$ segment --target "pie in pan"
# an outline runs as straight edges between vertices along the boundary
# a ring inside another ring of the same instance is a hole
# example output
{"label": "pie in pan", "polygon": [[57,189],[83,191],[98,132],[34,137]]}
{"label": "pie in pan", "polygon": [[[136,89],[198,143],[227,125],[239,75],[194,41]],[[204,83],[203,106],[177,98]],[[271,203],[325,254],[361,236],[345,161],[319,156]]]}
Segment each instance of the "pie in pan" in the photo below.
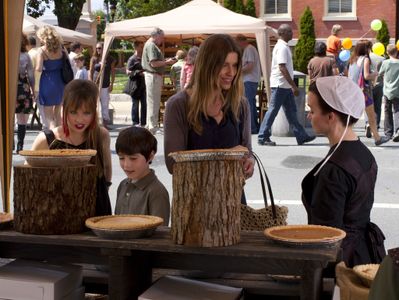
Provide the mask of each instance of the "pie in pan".
{"label": "pie in pan", "polygon": [[27,163],[28,164],[33,167],[79,167],[86,166],[89,162],[92,157],[96,155],[97,151],[90,149],[55,149],[53,150],[24,150],[19,152],[20,155],[24,156]]}
{"label": "pie in pan", "polygon": [[338,242],[342,240],[346,235],[344,231],[340,229],[332,227],[317,225],[288,225],[284,226],[278,226],[267,228],[263,233],[270,239],[277,242],[295,245],[324,245],[333,244]]}
{"label": "pie in pan", "polygon": [[124,239],[146,237],[151,236],[155,229],[163,223],[163,219],[157,216],[145,215],[139,215],[127,214],[125,215],[118,215],[98,216],[87,219],[85,223],[88,228],[92,229],[94,233],[100,237],[114,239]]}
{"label": "pie in pan", "polygon": [[92,156],[96,155],[97,151],[92,149],[50,149],[48,150],[23,150],[19,152],[20,155],[25,156],[47,156],[45,157],[54,156],[63,156],[61,157],[70,156]]}

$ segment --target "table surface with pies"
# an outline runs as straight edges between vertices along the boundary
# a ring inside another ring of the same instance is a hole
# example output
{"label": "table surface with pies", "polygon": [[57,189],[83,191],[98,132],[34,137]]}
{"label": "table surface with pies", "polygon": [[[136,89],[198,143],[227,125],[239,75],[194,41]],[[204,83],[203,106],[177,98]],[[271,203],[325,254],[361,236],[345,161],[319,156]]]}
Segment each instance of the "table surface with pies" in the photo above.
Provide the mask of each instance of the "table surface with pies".
{"label": "table surface with pies", "polygon": [[152,270],[155,268],[185,270],[196,270],[212,273],[265,274],[299,277],[300,281],[298,294],[301,300],[320,299],[322,280],[322,270],[330,263],[336,262],[339,252],[339,243],[330,245],[326,247],[295,247],[276,243],[266,238],[262,232],[242,232],[240,242],[235,245],[224,247],[190,247],[176,244],[172,241],[169,227],[158,227],[152,236],[138,239],[114,240],[97,237],[90,231],[79,234],[61,235],[36,235],[19,233],[11,229],[0,230],[0,258],[21,258],[66,263],[105,264],[109,268],[108,285],[109,299],[135,299],[152,284]]}

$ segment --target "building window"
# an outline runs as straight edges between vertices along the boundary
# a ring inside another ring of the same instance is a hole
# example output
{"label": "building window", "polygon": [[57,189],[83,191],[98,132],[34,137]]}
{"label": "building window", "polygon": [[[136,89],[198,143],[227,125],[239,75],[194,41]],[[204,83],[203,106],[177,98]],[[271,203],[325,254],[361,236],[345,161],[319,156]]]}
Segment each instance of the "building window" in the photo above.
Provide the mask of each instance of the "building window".
{"label": "building window", "polygon": [[291,0],[265,0],[261,1],[261,10],[263,13],[263,19],[271,21],[290,21],[292,20],[291,15]]}
{"label": "building window", "polygon": [[329,14],[344,13],[352,13],[352,0],[331,0],[329,1],[328,2],[328,12]]}
{"label": "building window", "polygon": [[325,0],[325,15],[323,18],[324,21],[343,20],[356,20],[356,0]]}

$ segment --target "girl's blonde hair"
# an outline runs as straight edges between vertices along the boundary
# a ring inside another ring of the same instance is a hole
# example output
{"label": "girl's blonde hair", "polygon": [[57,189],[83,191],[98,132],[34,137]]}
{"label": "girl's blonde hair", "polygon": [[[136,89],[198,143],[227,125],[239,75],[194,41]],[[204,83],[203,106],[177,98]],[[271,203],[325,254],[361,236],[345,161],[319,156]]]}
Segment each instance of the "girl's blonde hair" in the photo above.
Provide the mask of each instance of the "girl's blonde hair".
{"label": "girl's blonde hair", "polygon": [[65,86],[63,97],[63,120],[62,122],[65,135],[69,137],[69,130],[67,122],[67,117],[69,112],[82,108],[90,112],[94,115],[92,122],[86,131],[85,134],[86,145],[87,149],[93,149],[97,150],[96,161],[96,165],[101,175],[103,171],[103,154],[100,133],[100,128],[98,123],[97,104],[99,94],[97,86],[92,81],[77,79],[72,81]]}
{"label": "girl's blonde hair", "polygon": [[240,48],[230,36],[225,34],[214,34],[207,38],[201,45],[196,58],[194,71],[188,86],[192,91],[188,105],[188,122],[197,134],[202,134],[202,128],[201,115],[204,114],[207,118],[207,107],[215,100],[212,98],[215,90],[221,90],[222,88],[219,84],[219,74],[225,62],[227,55],[232,52],[236,53],[238,57],[237,66],[237,73],[234,78],[230,89],[222,91],[221,97],[223,100],[223,107],[225,111],[231,110],[236,120],[239,119],[240,110],[243,99],[243,84],[241,72],[242,64],[242,56]]}
{"label": "girl's blonde hair", "polygon": [[41,42],[45,45],[47,50],[50,52],[56,52],[62,46],[63,42],[62,38],[60,37],[56,31],[52,26],[46,25],[41,28],[37,31],[37,35]]}

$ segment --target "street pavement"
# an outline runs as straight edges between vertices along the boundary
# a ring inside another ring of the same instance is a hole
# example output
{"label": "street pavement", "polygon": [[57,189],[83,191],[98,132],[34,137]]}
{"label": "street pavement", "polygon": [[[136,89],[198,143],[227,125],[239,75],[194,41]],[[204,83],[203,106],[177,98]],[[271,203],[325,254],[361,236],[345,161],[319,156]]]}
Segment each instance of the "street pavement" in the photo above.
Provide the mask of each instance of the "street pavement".
{"label": "street pavement", "polygon": [[[306,213],[301,202],[301,181],[311,168],[325,156],[329,149],[328,140],[324,137],[318,137],[312,142],[306,145],[298,146],[294,137],[271,137],[278,145],[274,147],[257,145],[257,136],[253,134],[252,139],[253,149],[261,158],[271,182],[276,204],[285,205],[289,208],[288,224],[307,224]],[[374,146],[374,140],[365,137],[364,128],[364,121],[360,120],[354,128],[360,138],[369,148],[375,157],[379,168],[375,192],[375,201],[371,217],[372,221],[381,227],[386,236],[386,249],[399,246],[398,220],[399,210],[398,196],[399,192],[398,177],[399,163],[398,159],[399,143],[389,142],[381,147]],[[116,195],[118,184],[125,176],[119,165],[118,158],[115,152],[115,142],[120,130],[131,125],[130,111],[131,107],[131,102],[128,96],[112,95],[110,107],[114,109],[114,124],[110,132],[113,170],[112,186],[110,188],[110,196],[113,208],[115,207]],[[158,141],[158,151],[151,166],[160,180],[164,184],[172,199],[172,177],[168,172],[164,163],[163,146],[163,135],[162,132],[155,134]],[[249,205],[255,208],[261,208],[263,204],[258,171],[256,169],[253,177],[247,180],[245,187],[246,196]],[[30,149],[32,143],[38,132],[37,130],[28,130],[25,143],[25,149]],[[23,163],[23,158],[13,153],[13,163]]]}

